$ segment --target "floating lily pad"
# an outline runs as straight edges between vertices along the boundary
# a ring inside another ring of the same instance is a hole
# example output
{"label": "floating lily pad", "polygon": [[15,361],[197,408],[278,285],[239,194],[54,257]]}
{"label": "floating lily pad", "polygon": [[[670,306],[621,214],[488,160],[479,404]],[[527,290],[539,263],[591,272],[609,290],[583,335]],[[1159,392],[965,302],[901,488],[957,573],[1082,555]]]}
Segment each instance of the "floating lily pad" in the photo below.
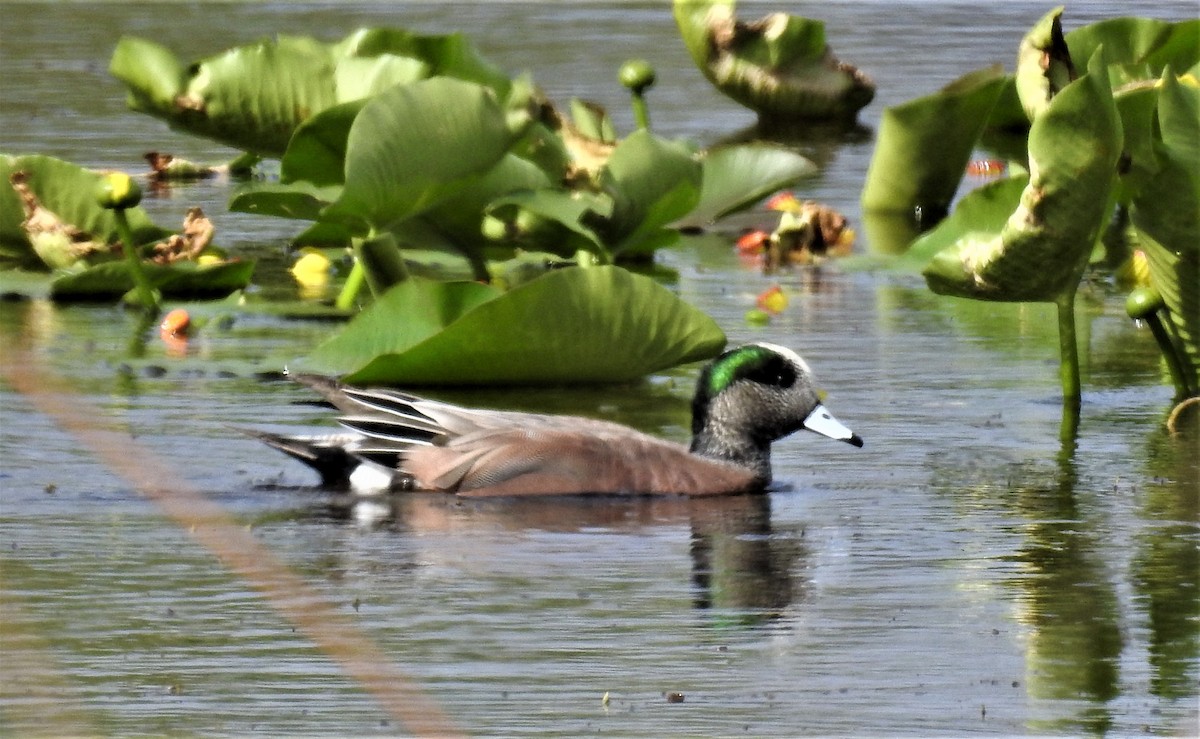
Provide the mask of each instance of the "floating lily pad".
{"label": "floating lily pad", "polygon": [[[248,285],[255,266],[254,261],[234,261],[202,266],[189,262],[166,265],[143,263],[142,268],[152,286],[160,291],[164,297],[180,299],[223,297]],[[50,296],[57,300],[106,300],[118,298],[133,289],[135,284],[127,264],[123,261],[103,263],[81,271],[62,275],[53,279],[50,286]]]}

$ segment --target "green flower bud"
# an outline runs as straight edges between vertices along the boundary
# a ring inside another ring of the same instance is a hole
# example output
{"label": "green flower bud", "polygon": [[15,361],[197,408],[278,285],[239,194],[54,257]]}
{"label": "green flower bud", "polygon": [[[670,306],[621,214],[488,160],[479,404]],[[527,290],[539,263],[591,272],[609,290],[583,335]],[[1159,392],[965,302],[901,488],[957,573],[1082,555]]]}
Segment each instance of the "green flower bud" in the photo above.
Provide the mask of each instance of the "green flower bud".
{"label": "green flower bud", "polygon": [[622,85],[633,91],[634,94],[640,94],[655,83],[655,70],[647,61],[640,59],[634,59],[624,62],[619,71],[619,80]]}
{"label": "green flower bud", "polygon": [[1166,304],[1158,291],[1150,287],[1138,287],[1131,292],[1127,298],[1126,309],[1129,316],[1136,320],[1143,320],[1155,313]]}

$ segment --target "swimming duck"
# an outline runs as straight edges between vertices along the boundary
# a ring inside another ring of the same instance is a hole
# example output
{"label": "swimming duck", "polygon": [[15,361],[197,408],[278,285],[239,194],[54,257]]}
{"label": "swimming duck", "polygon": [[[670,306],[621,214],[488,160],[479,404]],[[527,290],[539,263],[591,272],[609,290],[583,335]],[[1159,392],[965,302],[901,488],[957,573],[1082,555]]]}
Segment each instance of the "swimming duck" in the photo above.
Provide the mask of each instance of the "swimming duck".
{"label": "swimming duck", "polygon": [[468,497],[593,494],[710,496],[763,491],[771,480],[770,443],[803,428],[861,448],[863,440],[834,418],[821,403],[808,365],[793,350],[767,343],[755,343],[728,350],[703,368],[692,403],[692,440],[689,446],[663,440],[613,422],[578,417],[466,408],[391,390],[353,388],[317,375],[297,375],[293,378],[315,390],[344,414],[338,419],[348,432],[304,437],[249,431],[253,436],[316,469],[326,486],[345,487],[358,494],[398,491],[446,492]]}

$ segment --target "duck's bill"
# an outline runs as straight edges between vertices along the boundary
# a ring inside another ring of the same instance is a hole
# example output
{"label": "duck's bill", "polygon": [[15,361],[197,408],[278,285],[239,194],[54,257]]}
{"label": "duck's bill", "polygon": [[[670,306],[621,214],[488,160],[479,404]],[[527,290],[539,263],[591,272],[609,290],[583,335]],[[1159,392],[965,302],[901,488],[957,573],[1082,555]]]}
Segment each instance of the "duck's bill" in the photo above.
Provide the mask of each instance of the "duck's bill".
{"label": "duck's bill", "polygon": [[863,447],[863,440],[840,422],[822,405],[817,405],[803,423],[804,428],[830,438],[848,443],[857,447]]}

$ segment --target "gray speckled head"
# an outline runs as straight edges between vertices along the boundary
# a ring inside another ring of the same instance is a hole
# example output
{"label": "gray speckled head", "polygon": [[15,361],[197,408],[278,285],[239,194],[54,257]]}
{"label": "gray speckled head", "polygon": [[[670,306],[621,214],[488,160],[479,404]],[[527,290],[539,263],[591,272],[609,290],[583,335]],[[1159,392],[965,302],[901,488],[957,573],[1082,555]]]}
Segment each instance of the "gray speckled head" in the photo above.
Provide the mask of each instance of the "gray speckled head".
{"label": "gray speckled head", "polygon": [[821,404],[809,366],[792,350],[774,344],[756,343],[735,348],[719,356],[701,373],[693,401],[693,438],[691,450],[697,454],[723,459],[755,469],[764,482],[770,479],[770,443],[803,428],[860,446],[861,440],[834,419]]}

